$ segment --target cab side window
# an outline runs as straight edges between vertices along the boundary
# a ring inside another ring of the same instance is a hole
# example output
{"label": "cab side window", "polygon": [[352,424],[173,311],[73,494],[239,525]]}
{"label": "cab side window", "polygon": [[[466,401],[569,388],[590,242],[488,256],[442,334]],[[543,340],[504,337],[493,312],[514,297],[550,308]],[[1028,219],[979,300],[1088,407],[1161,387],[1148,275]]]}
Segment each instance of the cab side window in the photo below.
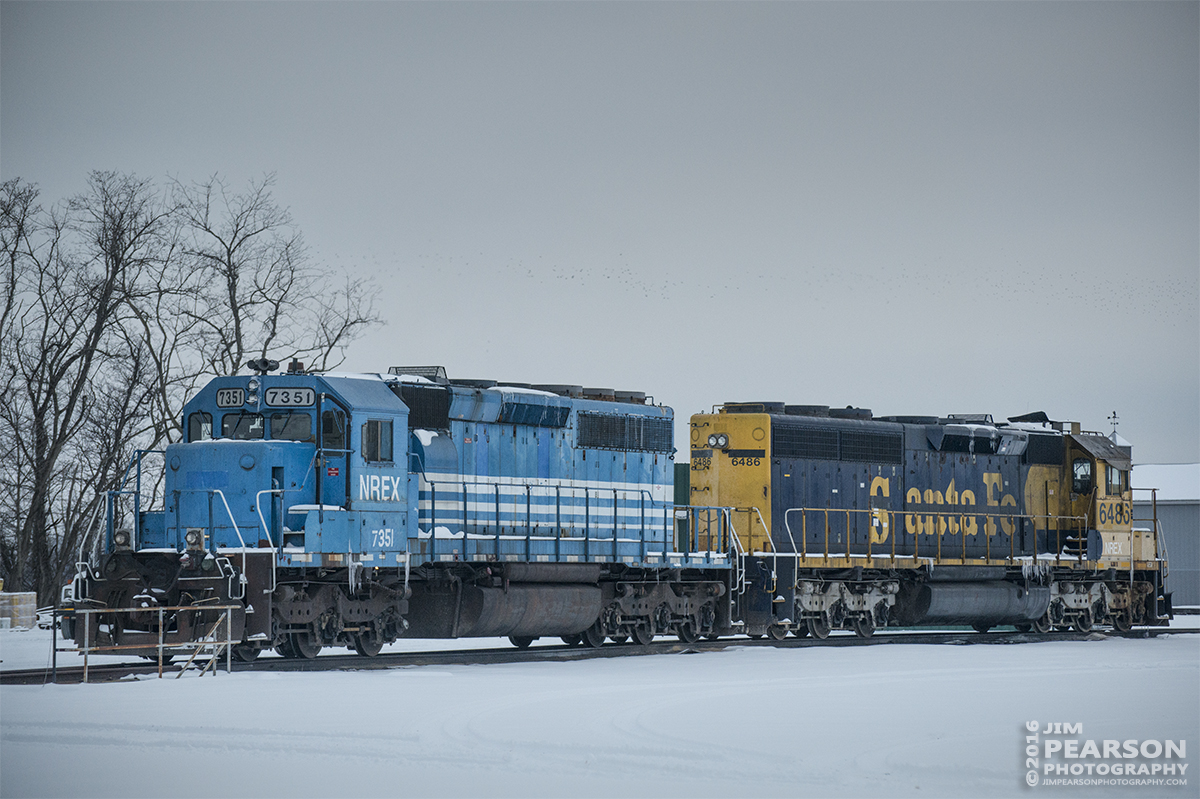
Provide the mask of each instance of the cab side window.
{"label": "cab side window", "polygon": [[364,460],[368,462],[391,462],[393,458],[393,421],[370,420],[362,425],[362,451]]}
{"label": "cab side window", "polygon": [[1091,461],[1085,458],[1076,458],[1073,463],[1073,469],[1072,492],[1078,494],[1087,494],[1091,492],[1092,488],[1092,481],[1093,473]]}
{"label": "cab side window", "polygon": [[321,416],[321,424],[322,446],[327,449],[340,450],[346,450],[346,416],[341,410],[324,410]]}
{"label": "cab side window", "polygon": [[188,418],[188,441],[192,442],[204,440],[208,440],[212,438],[212,418],[211,414],[201,411],[192,413]]}
{"label": "cab side window", "polygon": [[1112,466],[1106,466],[1107,480],[1106,493],[1110,496],[1119,496],[1124,492],[1126,485],[1126,473]]}

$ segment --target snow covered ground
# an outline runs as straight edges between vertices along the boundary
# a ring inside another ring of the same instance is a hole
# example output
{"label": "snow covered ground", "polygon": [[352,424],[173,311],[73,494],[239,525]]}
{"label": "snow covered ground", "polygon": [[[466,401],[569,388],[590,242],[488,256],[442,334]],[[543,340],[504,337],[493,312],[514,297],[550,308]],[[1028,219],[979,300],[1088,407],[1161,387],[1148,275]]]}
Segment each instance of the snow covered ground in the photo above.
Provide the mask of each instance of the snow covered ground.
{"label": "snow covered ground", "polygon": [[[1144,640],[1113,639],[1016,645],[919,645],[786,649],[739,647],[718,653],[659,655],[560,663],[406,668],[387,671],[227,675],[89,685],[0,688],[0,796],[690,796],[1196,796],[1200,778],[1200,634]],[[1187,785],[1025,786],[1025,723],[1082,723],[1081,739],[1186,740]],[[0,669],[44,664],[50,641],[46,631],[0,631]],[[1180,626],[1196,626],[1200,617],[1179,617]],[[447,642],[421,642],[421,648],[442,648]]]}

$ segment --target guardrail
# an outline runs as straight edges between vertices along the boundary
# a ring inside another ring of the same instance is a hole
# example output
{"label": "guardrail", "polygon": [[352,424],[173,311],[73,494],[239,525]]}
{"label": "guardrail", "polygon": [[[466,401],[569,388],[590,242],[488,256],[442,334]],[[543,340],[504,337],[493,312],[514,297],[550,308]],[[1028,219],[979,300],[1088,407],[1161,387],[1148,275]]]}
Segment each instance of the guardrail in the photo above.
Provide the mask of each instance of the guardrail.
{"label": "guardrail", "polygon": [[[830,558],[831,517],[845,516],[845,552],[832,553],[834,557],[874,556],[872,548],[877,530],[886,529],[879,537],[887,536],[891,546],[879,549],[879,556],[910,558],[921,558],[920,536],[933,535],[937,537],[935,552],[925,556],[943,559],[943,537],[948,533],[961,539],[961,553],[947,552],[946,558],[958,554],[966,561],[967,536],[983,533],[985,541],[985,559],[992,560],[992,538],[998,530],[1009,538],[1007,560],[1015,560],[1016,523],[1033,522],[1035,535],[1037,531],[1037,520],[1045,520],[1047,530],[1054,521],[1056,539],[1055,562],[1059,564],[1063,555],[1063,522],[1068,523],[1065,532],[1076,534],[1074,556],[1081,560],[1086,559],[1086,517],[1018,514],[987,514],[960,512],[898,511],[880,509],[790,508],[784,511],[785,526],[793,547],[793,554],[808,558],[808,520],[810,515],[820,515],[823,520],[823,550],[813,555]],[[863,513],[869,517],[866,553],[851,553],[850,535],[852,519],[856,521]],[[912,551],[897,553],[897,519],[901,519],[906,533],[913,536]],[[790,516],[801,513],[801,549],[796,549]],[[982,532],[978,523],[980,515],[985,519]]]}
{"label": "guardrail", "polygon": [[[148,649],[147,644],[126,644],[92,645],[90,641],[91,623],[87,616],[111,614],[156,612],[157,616],[157,643],[150,646],[157,651],[158,677],[163,677],[164,655],[178,651],[190,652],[190,656],[177,675],[177,680],[206,648],[211,650],[211,656],[200,672],[201,676],[211,669],[215,675],[221,655],[225,656],[227,673],[232,671],[232,611],[242,609],[242,605],[188,605],[142,608],[55,608],[53,630],[58,628],[58,619],[66,615],[83,616],[83,644],[74,648],[59,649],[56,638],[52,653],[52,678],[57,680],[57,652],[77,651],[83,655],[83,682],[88,683],[89,655],[94,654]],[[221,611],[216,621],[208,628],[208,632],[195,641],[179,644],[164,643],[164,635],[167,619],[164,613],[181,611],[201,612]],[[225,628],[224,641],[216,636],[222,623]]]}
{"label": "guardrail", "polygon": [[[504,528],[523,530],[527,557],[531,555],[531,542],[543,525],[534,522],[534,516],[549,513],[533,503],[535,491],[543,498],[554,497],[553,523],[544,525],[552,530],[557,559],[562,539],[583,541],[583,558],[602,553],[592,551],[593,542],[611,550],[611,555],[616,561],[621,531],[637,535],[640,543],[640,559],[645,562],[647,542],[647,528],[656,531],[660,513],[664,552],[668,549],[667,534],[674,509],[674,504],[654,500],[648,489],[591,488],[579,486],[483,483],[463,481],[426,481],[422,482],[429,490],[430,558],[437,557],[438,493],[441,485],[443,496],[450,495],[454,514],[448,523],[455,524],[461,519],[463,535],[480,536],[494,540],[497,557]],[[564,497],[573,511],[569,516],[577,518],[580,507],[578,500],[582,499],[583,520],[581,525],[564,523]],[[621,523],[621,510],[637,509],[636,521]],[[471,493],[478,495],[489,493],[492,501],[470,498]],[[563,531],[573,531],[580,527],[584,530],[581,538]],[[612,524],[601,523],[611,514],[594,512],[611,510]],[[518,525],[522,503],[524,507],[524,525]],[[501,524],[505,512],[512,521],[509,525]],[[607,536],[595,537],[592,532],[608,532]],[[488,510],[480,510],[486,502]]]}

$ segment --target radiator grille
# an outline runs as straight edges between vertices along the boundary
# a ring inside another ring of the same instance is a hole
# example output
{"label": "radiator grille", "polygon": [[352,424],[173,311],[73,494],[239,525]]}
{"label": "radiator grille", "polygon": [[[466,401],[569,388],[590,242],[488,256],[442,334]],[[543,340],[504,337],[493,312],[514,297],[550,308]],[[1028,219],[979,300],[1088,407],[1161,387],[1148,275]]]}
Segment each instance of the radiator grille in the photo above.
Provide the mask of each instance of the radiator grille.
{"label": "radiator grille", "polygon": [[581,412],[578,415],[578,442],[580,447],[589,448],[659,452],[670,452],[673,448],[673,439],[671,419],[657,417],[631,416]]}
{"label": "radiator grille", "polygon": [[776,458],[850,461],[876,463],[901,463],[903,458],[903,439],[901,434],[807,427],[774,423],[772,429],[772,455]]}

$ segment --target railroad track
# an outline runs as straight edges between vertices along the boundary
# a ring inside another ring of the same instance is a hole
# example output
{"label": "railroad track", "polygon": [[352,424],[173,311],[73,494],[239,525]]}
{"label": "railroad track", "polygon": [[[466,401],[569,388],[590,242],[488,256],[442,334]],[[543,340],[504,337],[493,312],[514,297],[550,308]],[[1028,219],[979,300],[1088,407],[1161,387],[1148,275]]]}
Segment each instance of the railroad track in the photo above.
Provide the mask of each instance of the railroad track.
{"label": "railroad track", "polygon": [[[658,654],[685,654],[720,651],[733,647],[765,647],[784,648],[869,646],[899,644],[942,645],[994,645],[1095,640],[1099,637],[1139,639],[1171,634],[1199,634],[1200,629],[1147,628],[1123,633],[1114,631],[1083,633],[1072,631],[1057,631],[1048,633],[940,631],[936,632],[881,632],[866,640],[853,635],[835,635],[823,640],[790,637],[779,641],[769,638],[730,637],[714,641],[704,640],[691,644],[670,640],[655,641],[647,645],[609,643],[597,649],[564,645],[503,648],[396,653],[385,653],[369,659],[354,654],[325,655],[312,659],[263,658],[251,663],[233,662],[234,672],[304,672],[346,670],[374,670],[433,665],[485,665],[538,662],[558,662]],[[141,660],[126,663],[89,665],[89,682],[112,682],[130,677],[157,675],[158,663]],[[0,685],[25,685],[54,682],[50,668],[34,669],[0,671]],[[83,666],[57,668],[57,682],[67,684],[83,682]],[[180,663],[164,666],[163,676],[178,676]],[[198,667],[193,665],[192,675],[199,674]],[[223,658],[219,670],[225,670]]]}

